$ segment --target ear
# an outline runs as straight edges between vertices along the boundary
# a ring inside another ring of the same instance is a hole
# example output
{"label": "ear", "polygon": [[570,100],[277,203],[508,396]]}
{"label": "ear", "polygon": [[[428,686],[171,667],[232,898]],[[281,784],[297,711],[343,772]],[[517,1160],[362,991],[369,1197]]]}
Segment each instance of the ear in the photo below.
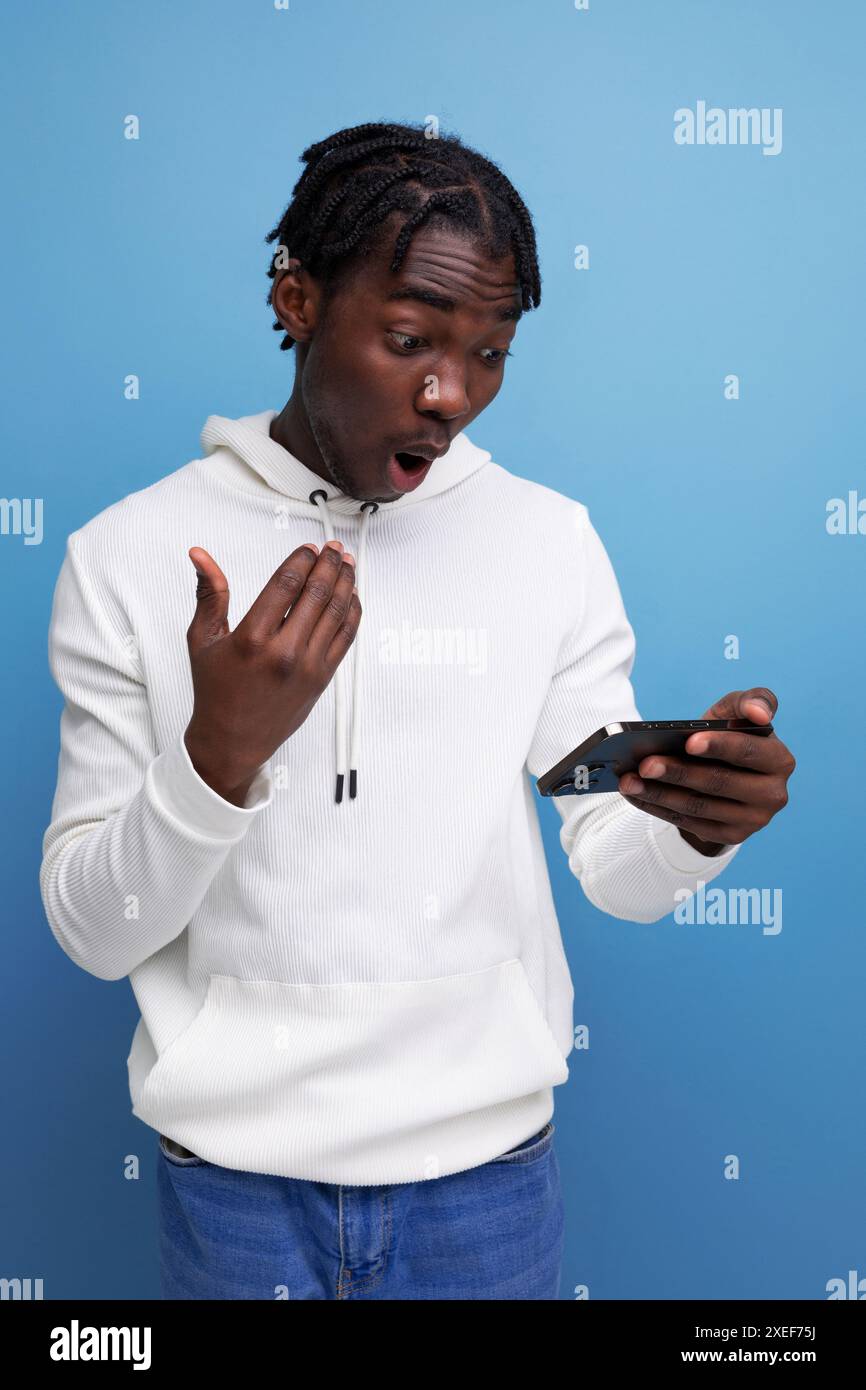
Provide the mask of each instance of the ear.
{"label": "ear", "polygon": [[297,343],[307,342],[311,338],[318,320],[321,294],[318,283],[304,270],[298,258],[291,258],[285,268],[278,269],[271,290],[270,302],[276,317],[282,326]]}

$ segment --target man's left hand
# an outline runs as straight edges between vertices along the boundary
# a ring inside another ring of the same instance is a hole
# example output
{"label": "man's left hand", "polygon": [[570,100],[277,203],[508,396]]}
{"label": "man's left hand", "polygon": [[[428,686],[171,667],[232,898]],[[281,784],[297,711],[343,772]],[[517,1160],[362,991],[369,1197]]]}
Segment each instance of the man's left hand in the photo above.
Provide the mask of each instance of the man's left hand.
{"label": "man's left hand", "polygon": [[[707,856],[715,856],[731,845],[740,843],[765,826],[788,803],[787,782],[796,767],[795,758],[774,733],[762,737],[733,731],[709,731],[692,733],[683,745],[687,753],[705,758],[705,764],[666,755],[649,755],[640,762],[636,774],[624,774],[619,780],[619,789],[629,803],[678,827],[684,840]],[[700,717],[704,719],[748,719],[754,724],[770,723],[779,705],[775,694],[764,687],[728,693]]]}

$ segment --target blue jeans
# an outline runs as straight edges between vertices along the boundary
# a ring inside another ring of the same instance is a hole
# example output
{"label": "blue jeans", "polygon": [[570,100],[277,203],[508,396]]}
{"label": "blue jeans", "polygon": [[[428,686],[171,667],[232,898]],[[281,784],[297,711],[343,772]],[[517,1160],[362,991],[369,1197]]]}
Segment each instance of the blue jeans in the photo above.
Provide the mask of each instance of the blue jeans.
{"label": "blue jeans", "polygon": [[238,1171],[213,1164],[183,1149],[173,1153],[160,1135],[158,1175],[160,1264],[163,1299],[244,1299],[513,1300],[558,1299],[564,1222],[559,1166],[553,1144],[554,1124],[549,1121],[539,1132],[499,1157],[463,1172],[415,1182],[386,1185],[339,1185]]}

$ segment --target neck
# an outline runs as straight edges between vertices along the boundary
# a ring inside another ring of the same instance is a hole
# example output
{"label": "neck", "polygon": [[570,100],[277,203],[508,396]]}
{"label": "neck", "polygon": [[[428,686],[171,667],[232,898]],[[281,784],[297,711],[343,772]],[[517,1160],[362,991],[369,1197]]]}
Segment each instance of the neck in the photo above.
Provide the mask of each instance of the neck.
{"label": "neck", "polygon": [[331,481],[314,438],[301,400],[296,386],[291,397],[281,411],[272,420],[269,427],[269,433],[272,440],[280,445],[318,476],[327,481]]}

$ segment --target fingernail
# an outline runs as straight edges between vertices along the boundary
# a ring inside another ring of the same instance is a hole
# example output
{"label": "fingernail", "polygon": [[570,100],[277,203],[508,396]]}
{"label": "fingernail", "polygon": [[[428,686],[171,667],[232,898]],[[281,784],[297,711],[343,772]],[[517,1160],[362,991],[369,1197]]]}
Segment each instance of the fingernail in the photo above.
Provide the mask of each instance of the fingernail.
{"label": "fingernail", "polygon": [[344,562],[354,566],[355,562],[354,556],[350,552],[344,551],[343,558]]}
{"label": "fingernail", "polygon": [[333,548],[337,550],[343,550],[343,544],[338,540],[329,540],[326,544],[325,548]]}
{"label": "fingernail", "polygon": [[640,779],[632,774],[629,774],[620,779],[620,788],[627,793],[634,794],[641,792],[645,789],[644,784]]}
{"label": "fingernail", "polygon": [[690,753],[702,753],[706,751],[709,745],[709,739],[705,736],[699,735],[689,742],[689,745],[686,751]]}
{"label": "fingernail", "polygon": [[643,775],[651,778],[661,776],[664,771],[664,764],[656,760],[648,762],[642,770]]}

